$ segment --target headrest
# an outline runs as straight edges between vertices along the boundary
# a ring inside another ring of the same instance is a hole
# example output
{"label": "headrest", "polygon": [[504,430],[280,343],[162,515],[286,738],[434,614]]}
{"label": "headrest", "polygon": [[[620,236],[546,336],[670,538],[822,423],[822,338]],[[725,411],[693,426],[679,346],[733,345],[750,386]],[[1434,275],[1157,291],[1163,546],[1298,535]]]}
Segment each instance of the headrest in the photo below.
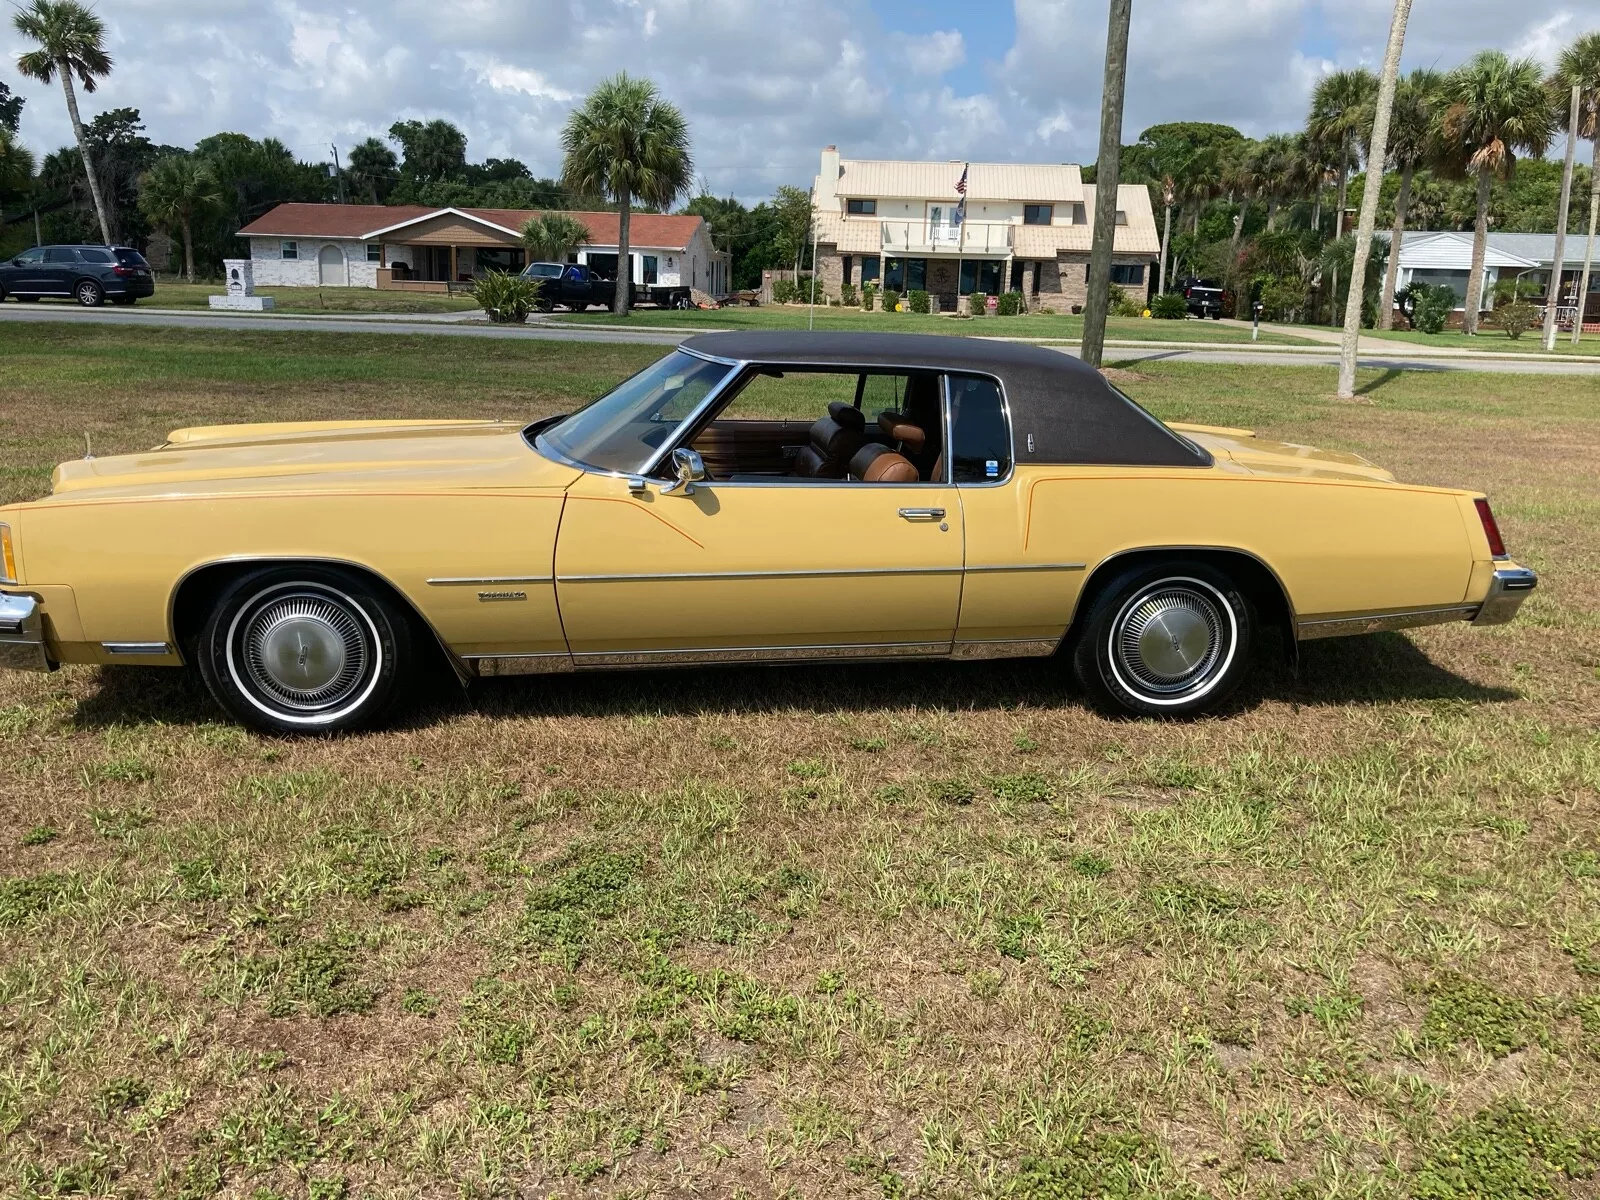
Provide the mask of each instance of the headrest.
{"label": "headrest", "polygon": [[926,433],[922,427],[911,422],[901,413],[890,410],[879,413],[878,424],[881,430],[894,442],[902,443],[908,452],[915,453],[920,452],[925,445]]}
{"label": "headrest", "polygon": [[845,459],[858,448],[863,438],[860,427],[852,429],[829,417],[821,417],[812,425],[809,435],[812,446],[826,456]]}
{"label": "headrest", "polygon": [[835,401],[828,404],[828,415],[836,422],[845,428],[859,432],[865,430],[865,418],[862,412],[851,404],[843,401]]}

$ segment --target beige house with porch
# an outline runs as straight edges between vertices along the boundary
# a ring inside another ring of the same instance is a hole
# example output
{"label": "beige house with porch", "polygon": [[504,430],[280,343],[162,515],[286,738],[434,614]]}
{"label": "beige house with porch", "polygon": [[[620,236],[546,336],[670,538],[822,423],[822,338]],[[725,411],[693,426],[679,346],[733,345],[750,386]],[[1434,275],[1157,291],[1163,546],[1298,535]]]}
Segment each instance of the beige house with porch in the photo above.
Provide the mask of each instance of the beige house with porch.
{"label": "beige house with porch", "polygon": [[[1095,186],[1083,184],[1078,165],[892,161],[845,159],[833,145],[824,148],[812,195],[819,278],[829,296],[838,296],[840,285],[869,283],[899,291],[926,290],[948,312],[968,293],[1022,292],[1028,307],[1067,311],[1085,303],[1095,201]],[[1112,281],[1140,298],[1148,295],[1160,243],[1147,188],[1137,184],[1119,188]],[[957,185],[966,172],[966,204],[963,214]]]}
{"label": "beige house with porch", "polygon": [[[282,203],[239,231],[248,244],[256,286],[356,287],[442,292],[491,270],[521,271],[528,260],[519,232],[536,211],[406,206]],[[729,282],[729,256],[715,250],[702,217],[632,213],[630,223],[630,274],[635,284],[688,287],[708,298],[726,294]],[[617,278],[619,215],[615,212],[569,212],[586,225],[590,238],[572,257],[605,278]]]}

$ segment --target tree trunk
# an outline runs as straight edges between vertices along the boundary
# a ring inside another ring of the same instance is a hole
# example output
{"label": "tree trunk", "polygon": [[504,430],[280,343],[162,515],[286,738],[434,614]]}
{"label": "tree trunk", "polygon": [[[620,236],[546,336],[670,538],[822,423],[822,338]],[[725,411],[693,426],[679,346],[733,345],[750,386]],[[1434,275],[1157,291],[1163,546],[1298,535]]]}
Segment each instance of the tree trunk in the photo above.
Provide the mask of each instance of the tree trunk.
{"label": "tree trunk", "polygon": [[628,316],[630,311],[631,283],[630,232],[631,218],[631,195],[625,187],[618,194],[619,210],[619,234],[617,280],[614,296],[613,311],[617,316]]}
{"label": "tree trunk", "polygon": [[1478,172],[1476,214],[1472,257],[1462,330],[1469,335],[1474,335],[1478,332],[1480,310],[1482,305],[1484,264],[1486,253],[1487,225],[1492,176],[1488,168],[1480,168]]}
{"label": "tree trunk", "polygon": [[1391,117],[1406,26],[1412,0],[1395,0],[1390,32],[1380,82],[1354,251],[1354,258],[1345,313],[1337,394],[1343,399],[1354,396],[1360,330],[1367,268],[1382,189],[1383,168],[1386,163]]}
{"label": "tree trunk", "polygon": [[[1581,85],[1575,83],[1571,89],[1567,142],[1553,253],[1552,279],[1546,290],[1546,300],[1541,343],[1545,351],[1553,351],[1556,339],[1556,312],[1561,300],[1565,257],[1565,242],[1569,220],[1571,194],[1582,91]],[[1577,321],[1581,323],[1584,297],[1580,296]]]}
{"label": "tree trunk", "polygon": [[1092,367],[1099,368],[1102,361],[1116,223],[1120,170],[1121,133],[1125,90],[1128,40],[1132,0],[1110,0],[1103,88],[1099,154],[1097,162],[1095,211],[1080,357]]}
{"label": "tree trunk", "polygon": [[1323,186],[1319,181],[1315,193],[1313,220],[1313,228],[1320,236],[1321,226],[1323,191]]}
{"label": "tree trunk", "polygon": [[1166,287],[1172,211],[1172,207],[1169,203],[1165,208],[1164,220],[1159,271],[1159,290],[1162,295],[1166,292]]}
{"label": "tree trunk", "polygon": [[57,68],[61,76],[69,116],[85,170],[92,199],[95,206],[104,244],[110,245],[112,240],[109,223],[98,180],[90,156],[85,133],[81,120],[72,81],[71,71],[65,60],[57,60]]}
{"label": "tree trunk", "polygon": [[1197,198],[1193,218],[1192,232],[1195,237],[1199,237],[1199,232],[1202,204]]}
{"label": "tree trunk", "polygon": [[1268,201],[1266,225],[1266,231],[1270,233],[1275,230],[1275,222],[1280,202],[1276,197]]}
{"label": "tree trunk", "polygon": [[1342,142],[1340,174],[1337,192],[1334,234],[1335,241],[1342,236],[1344,213],[1346,208],[1349,168],[1349,137],[1347,134]]}
{"label": "tree trunk", "polygon": [[186,214],[181,221],[181,230],[184,247],[185,277],[188,283],[193,284],[195,280],[194,262],[190,219]]}
{"label": "tree trunk", "polygon": [[1397,281],[1398,266],[1414,169],[1414,164],[1407,162],[1402,169],[1401,181],[1395,204],[1395,216],[1391,233],[1390,250],[1377,317],[1379,329],[1387,331],[1393,329],[1393,304]]}
{"label": "tree trunk", "polygon": [[1233,231],[1231,239],[1231,249],[1234,255],[1237,256],[1237,248],[1240,237],[1245,216],[1245,210],[1242,204],[1240,210],[1233,218]]}
{"label": "tree trunk", "polygon": [[1587,299],[1595,247],[1597,225],[1600,221],[1600,130],[1597,130],[1594,142],[1593,163],[1591,170],[1591,197],[1584,266],[1582,270],[1578,303],[1579,307],[1578,316],[1575,322],[1571,340],[1575,346],[1580,342],[1587,306]]}

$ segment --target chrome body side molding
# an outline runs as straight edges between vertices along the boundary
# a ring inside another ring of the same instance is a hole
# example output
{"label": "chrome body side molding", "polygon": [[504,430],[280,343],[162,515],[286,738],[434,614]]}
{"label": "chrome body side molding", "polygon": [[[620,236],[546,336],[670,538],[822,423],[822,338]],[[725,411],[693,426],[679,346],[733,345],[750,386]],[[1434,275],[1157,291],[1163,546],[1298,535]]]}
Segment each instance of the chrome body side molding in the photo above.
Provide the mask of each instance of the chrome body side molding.
{"label": "chrome body side molding", "polygon": [[577,667],[590,669],[706,665],[725,663],[789,662],[854,660],[859,661],[879,661],[912,658],[940,658],[949,656],[952,644],[947,641],[880,643],[801,646],[731,647],[586,653],[573,654],[573,660]]}
{"label": "chrome body side molding", "polygon": [[1299,618],[1297,626],[1298,636],[1302,640],[1401,630],[1456,621],[1469,621],[1476,626],[1505,624],[1514,618],[1524,600],[1537,586],[1536,572],[1520,566],[1502,566],[1494,571],[1487,596],[1480,604],[1464,604],[1401,610],[1335,614]]}
{"label": "chrome body side molding", "polygon": [[575,669],[572,656],[564,652],[553,652],[499,656],[469,656],[463,660],[477,677],[498,677],[569,673]]}
{"label": "chrome body side molding", "polygon": [[1018,657],[1047,657],[1054,654],[1059,644],[1059,639],[1029,639],[1003,640],[956,641],[952,647],[951,658],[958,660],[987,660]]}
{"label": "chrome body side molding", "polygon": [[119,642],[109,641],[101,643],[102,650],[110,654],[124,656],[164,656],[172,652],[168,642]]}
{"label": "chrome body side molding", "polygon": [[440,587],[447,586],[492,586],[523,583],[553,583],[553,576],[548,574],[538,575],[496,577],[447,577],[427,578],[426,583],[430,586]]}
{"label": "chrome body side molding", "polygon": [[557,576],[558,584],[579,583],[748,580],[769,579],[866,577],[884,575],[907,575],[918,576],[960,574],[964,569],[958,566],[944,567],[931,566],[848,569],[820,569],[720,572],[587,574]]}

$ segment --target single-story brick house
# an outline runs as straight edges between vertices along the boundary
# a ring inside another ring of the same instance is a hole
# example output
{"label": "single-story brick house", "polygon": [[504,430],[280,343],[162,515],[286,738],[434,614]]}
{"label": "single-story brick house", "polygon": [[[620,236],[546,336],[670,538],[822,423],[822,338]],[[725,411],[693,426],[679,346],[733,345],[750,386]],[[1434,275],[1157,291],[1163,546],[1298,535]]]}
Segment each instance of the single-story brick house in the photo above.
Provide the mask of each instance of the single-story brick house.
{"label": "single-story brick house", "polygon": [[[487,270],[520,271],[527,261],[520,230],[537,211],[414,206],[283,203],[241,229],[238,235],[249,242],[255,284],[262,286],[311,286],[443,291],[452,283],[467,282]],[[714,248],[702,217],[633,213],[630,222],[630,271],[634,283],[689,287],[713,297],[723,295],[729,287],[729,257]],[[588,227],[590,239],[573,257],[604,277],[616,277],[620,218],[616,212],[569,212]]]}
{"label": "single-story brick house", "polygon": [[[855,160],[842,158],[835,145],[823,149],[813,192],[818,276],[829,295],[837,295],[840,284],[870,282],[900,291],[925,290],[939,299],[941,309],[952,310],[962,295],[1022,291],[1029,307],[1065,311],[1086,301],[1096,188],[1083,183],[1078,165]],[[1126,184],[1118,190],[1112,281],[1140,300],[1148,295],[1161,243],[1146,186]],[[965,207],[958,185],[965,185]]]}

